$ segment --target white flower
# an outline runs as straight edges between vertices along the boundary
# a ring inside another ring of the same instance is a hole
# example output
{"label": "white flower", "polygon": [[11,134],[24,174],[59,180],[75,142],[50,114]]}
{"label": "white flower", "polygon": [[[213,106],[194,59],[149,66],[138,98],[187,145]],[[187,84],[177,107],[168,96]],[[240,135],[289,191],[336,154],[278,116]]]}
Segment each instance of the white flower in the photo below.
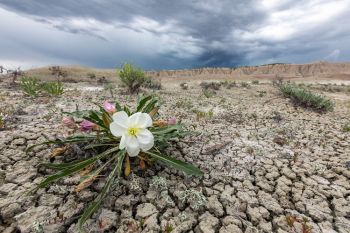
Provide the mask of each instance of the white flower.
{"label": "white flower", "polygon": [[113,121],[110,125],[110,130],[113,135],[117,137],[121,137],[119,148],[122,149],[126,148],[128,154],[132,157],[137,156],[141,150],[146,151],[152,148],[154,144],[154,137],[150,131],[145,128],[152,126],[152,120],[149,114],[145,113],[138,112],[134,114],[129,117],[126,112],[120,111],[113,114]]}

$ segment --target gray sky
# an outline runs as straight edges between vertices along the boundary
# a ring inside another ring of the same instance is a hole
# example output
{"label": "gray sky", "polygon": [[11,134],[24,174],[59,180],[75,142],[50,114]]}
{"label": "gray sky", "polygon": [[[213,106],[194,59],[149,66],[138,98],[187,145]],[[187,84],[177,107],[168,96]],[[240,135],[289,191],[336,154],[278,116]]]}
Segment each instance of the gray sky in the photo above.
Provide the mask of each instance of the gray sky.
{"label": "gray sky", "polygon": [[305,63],[319,60],[338,61],[350,61],[350,0],[240,0],[225,0],[221,1],[207,0],[132,0],[59,0],[0,0],[0,65],[27,68],[57,64],[77,64],[105,68],[115,68],[125,62],[131,62],[145,69],[172,69],[217,66],[233,66],[262,64],[278,62],[295,63]]}

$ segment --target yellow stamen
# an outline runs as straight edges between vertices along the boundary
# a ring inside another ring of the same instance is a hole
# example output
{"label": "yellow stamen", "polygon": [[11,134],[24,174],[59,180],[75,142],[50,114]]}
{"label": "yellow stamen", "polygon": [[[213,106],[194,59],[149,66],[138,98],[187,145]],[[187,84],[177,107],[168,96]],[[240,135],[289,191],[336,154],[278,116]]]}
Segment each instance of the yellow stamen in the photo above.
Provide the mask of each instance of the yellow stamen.
{"label": "yellow stamen", "polygon": [[128,128],[128,134],[131,136],[137,136],[138,133],[140,129],[136,127],[132,127]]}

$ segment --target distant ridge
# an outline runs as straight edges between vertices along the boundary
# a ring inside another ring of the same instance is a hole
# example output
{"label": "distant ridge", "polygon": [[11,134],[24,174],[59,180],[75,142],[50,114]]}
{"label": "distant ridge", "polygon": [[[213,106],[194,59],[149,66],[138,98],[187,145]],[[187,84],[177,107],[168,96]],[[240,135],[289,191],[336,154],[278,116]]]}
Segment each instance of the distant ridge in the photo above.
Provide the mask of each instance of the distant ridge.
{"label": "distant ridge", "polygon": [[332,63],[321,61],[313,63],[305,64],[289,64],[281,63],[267,64],[256,66],[246,66],[231,68],[200,68],[196,69],[174,70],[148,71],[147,70],[147,74],[151,76],[166,77],[173,77],[204,76],[210,75],[219,76],[225,76],[229,77],[233,76],[237,77],[252,76],[275,76],[298,77],[321,76],[327,76],[341,74],[350,76],[350,62],[340,63]]}
{"label": "distant ridge", "polygon": [[[229,68],[210,68],[212,67],[203,68],[176,70],[145,71],[146,75],[158,78],[195,78],[199,79],[222,78],[255,78],[270,79],[278,77],[295,78],[304,78],[313,77],[331,79],[335,79],[350,80],[350,62],[338,63],[332,63],[321,61],[307,64],[292,64],[282,63],[266,64],[255,66],[245,66]],[[112,82],[117,77],[117,73],[116,69],[98,69],[81,66],[61,66],[62,69],[68,72],[68,78],[77,81],[92,81],[88,77],[92,74],[96,75],[96,79],[103,77]],[[48,66],[29,70],[25,72],[30,76],[36,77],[43,80],[50,79],[55,79],[55,76],[52,76]]]}

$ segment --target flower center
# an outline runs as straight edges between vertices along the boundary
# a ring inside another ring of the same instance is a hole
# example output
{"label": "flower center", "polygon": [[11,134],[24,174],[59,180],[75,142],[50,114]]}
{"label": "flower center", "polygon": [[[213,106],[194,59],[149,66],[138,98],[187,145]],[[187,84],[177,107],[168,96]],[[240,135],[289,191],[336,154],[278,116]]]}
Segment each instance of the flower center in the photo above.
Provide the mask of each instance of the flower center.
{"label": "flower center", "polygon": [[139,128],[135,127],[131,127],[129,128],[128,129],[128,134],[131,136],[136,136],[138,134],[139,130]]}

